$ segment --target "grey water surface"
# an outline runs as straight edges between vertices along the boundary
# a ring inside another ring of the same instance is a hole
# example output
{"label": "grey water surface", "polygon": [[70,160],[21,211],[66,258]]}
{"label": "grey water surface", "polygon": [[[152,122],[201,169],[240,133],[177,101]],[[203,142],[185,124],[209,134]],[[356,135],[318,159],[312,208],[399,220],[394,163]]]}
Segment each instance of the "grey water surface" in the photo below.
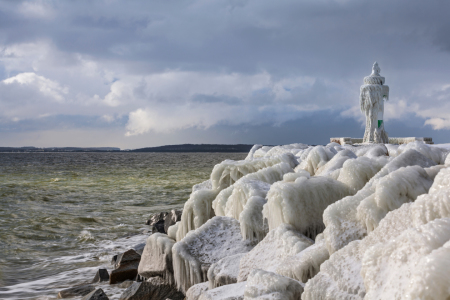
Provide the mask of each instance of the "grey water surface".
{"label": "grey water surface", "polygon": [[[143,224],[151,213],[169,210],[173,208],[182,208],[190,193],[193,185],[207,180],[215,164],[227,159],[239,160],[245,158],[247,153],[102,153],[0,153],[0,299],[55,299],[58,290],[92,280],[98,267],[111,268],[109,262],[112,255],[144,242],[148,235],[142,233],[148,227]],[[111,299],[118,299],[122,290],[103,284],[103,288]]]}

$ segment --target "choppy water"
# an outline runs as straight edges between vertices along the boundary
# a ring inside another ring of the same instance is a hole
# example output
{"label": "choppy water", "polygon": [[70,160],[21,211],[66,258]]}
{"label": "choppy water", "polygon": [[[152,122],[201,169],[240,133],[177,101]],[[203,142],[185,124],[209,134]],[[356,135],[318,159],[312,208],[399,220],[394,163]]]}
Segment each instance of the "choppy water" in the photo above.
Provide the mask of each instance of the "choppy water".
{"label": "choppy water", "polygon": [[[0,299],[54,299],[59,290],[93,279],[96,271],[100,266],[110,268],[109,262],[112,255],[145,241],[147,235],[140,233],[149,227],[143,224],[151,213],[182,207],[190,194],[192,185],[208,179],[214,165],[226,159],[243,159],[246,154],[241,153],[18,153],[0,153]],[[121,290],[103,283],[102,287],[111,299],[117,299]]]}

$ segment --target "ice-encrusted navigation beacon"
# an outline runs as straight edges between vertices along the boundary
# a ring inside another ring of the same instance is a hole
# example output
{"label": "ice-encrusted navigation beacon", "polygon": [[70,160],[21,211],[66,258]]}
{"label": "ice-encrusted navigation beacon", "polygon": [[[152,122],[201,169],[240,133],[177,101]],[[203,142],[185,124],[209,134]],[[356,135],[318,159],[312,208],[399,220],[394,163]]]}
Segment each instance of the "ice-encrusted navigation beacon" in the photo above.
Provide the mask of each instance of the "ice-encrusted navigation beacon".
{"label": "ice-encrusted navigation beacon", "polygon": [[360,103],[361,111],[366,115],[366,127],[363,140],[363,143],[389,143],[389,139],[387,133],[384,128],[383,116],[384,112],[384,101],[389,99],[389,87],[383,83],[385,83],[385,78],[380,75],[380,69],[376,61],[373,66],[371,75],[364,78],[364,85],[361,86],[360,91]]}

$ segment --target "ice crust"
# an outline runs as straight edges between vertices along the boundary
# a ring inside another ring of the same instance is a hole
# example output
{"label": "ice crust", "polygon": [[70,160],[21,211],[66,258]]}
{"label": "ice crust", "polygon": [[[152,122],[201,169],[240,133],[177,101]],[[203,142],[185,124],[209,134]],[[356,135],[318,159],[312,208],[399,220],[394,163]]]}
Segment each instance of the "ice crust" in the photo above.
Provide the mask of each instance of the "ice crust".
{"label": "ice crust", "polygon": [[[320,271],[315,277],[306,284],[302,299],[431,299],[447,299],[450,295],[448,276],[441,275],[449,268],[447,263],[450,259],[450,254],[448,250],[448,232],[442,231],[442,224],[446,224],[445,230],[450,229],[448,225],[450,214],[450,168],[443,168],[436,176],[428,194],[419,195],[414,202],[404,204],[399,208],[388,213],[385,218],[381,220],[377,228],[361,240],[354,241],[331,255],[330,259],[322,264]],[[362,275],[362,262],[367,262],[367,276]],[[423,227],[433,222],[442,220],[446,222]],[[431,241],[436,238],[440,240],[440,245]],[[402,297],[393,297],[399,290]],[[366,296],[366,286],[370,292]],[[407,286],[403,283],[412,282]],[[393,247],[399,250],[392,251]],[[371,250],[374,246],[377,250]]]}
{"label": "ice crust", "polygon": [[209,289],[213,289],[217,287],[230,284],[237,283],[237,279],[239,271],[240,260],[246,253],[237,254],[225,257],[213,264],[211,266],[208,271],[207,277],[209,282]]}
{"label": "ice crust", "polygon": [[219,287],[212,290],[208,290],[200,295],[199,300],[243,300],[247,282],[240,282],[242,283],[237,283]]}
{"label": "ice crust", "polygon": [[256,247],[242,257],[240,261],[238,280],[238,282],[246,281],[248,276],[252,270],[259,269],[275,272],[277,268],[285,259],[302,251],[313,244],[313,241],[295,230],[293,226],[287,224],[283,224],[269,232],[263,240],[256,245]]}
{"label": "ice crust", "polygon": [[166,235],[161,233],[154,233],[148,237],[141,258],[138,268],[138,274],[146,278],[158,276],[162,277],[170,283],[174,283],[172,260],[172,248],[176,241]]}
{"label": "ice crust", "polygon": [[303,234],[313,239],[324,230],[324,224],[322,220],[323,211],[331,204],[350,194],[348,187],[344,184],[331,178],[323,177],[299,177],[293,182],[278,182],[272,185],[267,195],[267,202],[264,206],[263,215],[268,220],[269,230],[272,230],[284,223],[290,224],[297,230]]}
{"label": "ice crust", "polygon": [[[189,198],[184,205],[183,212],[176,236],[178,241],[185,237],[188,232],[198,228],[215,215],[216,215],[211,204],[221,191],[231,186],[237,181],[246,175],[249,179],[260,180],[266,182],[274,182],[279,176],[281,180],[284,173],[293,169],[298,163],[294,155],[290,153],[286,153],[281,155],[265,158],[237,161],[227,160],[215,166],[210,177],[210,182],[206,181],[193,187],[193,191]],[[263,171],[261,170],[274,166],[274,169]],[[283,174],[278,174],[276,170],[280,171],[286,169]],[[222,216],[219,209],[217,214]],[[275,167],[278,163],[279,167]],[[222,195],[218,198],[223,198]]]}
{"label": "ice crust", "polygon": [[297,281],[287,277],[282,276],[272,272],[256,269],[249,274],[244,294],[244,299],[247,300],[254,299],[295,300],[300,299],[304,287]]}
{"label": "ice crust", "polygon": [[240,226],[238,221],[233,218],[220,216],[216,216],[209,220],[199,228],[190,232],[180,241],[175,244],[172,249],[174,275],[176,284],[179,290],[185,292],[192,286],[198,283],[207,281],[207,274],[208,270],[211,265],[228,256],[241,253],[245,253],[251,250],[254,246],[250,241],[242,239],[240,232]]}

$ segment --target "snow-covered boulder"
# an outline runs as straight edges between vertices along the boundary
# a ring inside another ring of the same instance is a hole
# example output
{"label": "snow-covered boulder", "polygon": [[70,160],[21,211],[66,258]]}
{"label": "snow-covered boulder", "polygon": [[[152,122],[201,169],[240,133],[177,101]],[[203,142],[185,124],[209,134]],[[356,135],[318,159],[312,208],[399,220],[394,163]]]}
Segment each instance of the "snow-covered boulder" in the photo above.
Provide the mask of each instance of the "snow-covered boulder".
{"label": "snow-covered boulder", "polygon": [[172,249],[173,262],[175,282],[179,290],[185,292],[192,286],[198,283],[207,281],[207,274],[208,270],[211,265],[228,256],[248,252],[253,248],[253,244],[247,240],[243,240],[240,233],[240,227],[239,223],[236,219],[222,216],[216,216],[208,221],[199,228],[190,232],[180,241],[175,244]]}
{"label": "snow-covered boulder", "polygon": [[203,292],[199,298],[199,300],[244,300],[244,294],[246,287],[247,282],[242,282],[240,283],[232,284],[223,286],[210,290]]}
{"label": "snow-covered boulder", "polygon": [[217,262],[211,265],[209,269],[207,274],[209,283],[209,289],[213,289],[217,287],[230,284],[237,283],[237,279],[239,272],[239,267],[241,258],[247,253],[241,253],[229,256],[223,258]]}
{"label": "snow-covered boulder", "polygon": [[176,241],[172,239],[165,234],[159,233],[154,233],[148,237],[139,263],[138,270],[139,275],[148,279],[149,278],[157,276],[163,277],[167,282],[171,284],[174,282],[173,277],[172,252],[172,248]]}
{"label": "snow-covered boulder", "polygon": [[317,170],[315,174],[317,176],[330,176],[330,174],[336,170],[341,169],[345,161],[349,159],[354,159],[358,157],[352,152],[348,150],[342,150],[337,153],[332,159],[325,164],[319,168]]}
{"label": "snow-covered boulder", "polygon": [[[388,213],[385,218],[381,220],[378,226],[363,239],[354,241],[331,255],[330,259],[323,263],[318,274],[306,284],[303,299],[320,299],[332,296],[337,298],[350,299],[363,299],[366,293],[366,279],[361,276],[362,261],[371,248],[377,245],[382,245],[386,246],[378,258],[368,254],[372,262],[385,262],[390,261],[398,268],[409,260],[408,256],[397,252],[390,258],[382,255],[389,252],[388,244],[401,248],[397,242],[404,233],[408,231],[406,235],[410,236],[422,231],[422,229],[416,229],[436,220],[442,220],[450,217],[450,168],[440,170],[428,194],[419,195],[415,202],[404,204],[399,208]],[[415,255],[416,265],[410,270],[419,270],[420,264],[427,265],[416,274],[409,273],[401,274],[395,273],[395,268],[374,270],[372,274],[378,272],[388,279],[393,280],[397,277],[403,280],[410,280],[414,283],[409,293],[420,296],[409,298],[413,299],[427,299],[427,287],[433,287],[432,292],[439,296],[442,291],[447,290],[446,296],[433,298],[430,299],[446,299],[450,294],[448,283],[437,278],[445,278],[433,264],[436,264],[438,258],[444,269],[445,260],[440,255],[447,252],[445,244],[436,248],[432,253],[437,255],[436,258],[430,254],[420,259]],[[409,237],[402,239],[408,252],[412,253],[417,249],[425,250],[429,247],[435,247],[431,239],[441,234],[441,229],[438,225],[431,236],[422,236],[423,242],[414,240],[408,241]],[[378,278],[377,287],[388,283]],[[406,259],[394,263],[396,257],[402,257]],[[367,280],[375,280],[372,276],[367,276]],[[428,246],[423,247],[424,241]],[[404,289],[402,294],[406,294]],[[369,284],[374,285],[373,281]]]}
{"label": "snow-covered boulder", "polygon": [[432,147],[428,145],[421,141],[415,141],[407,144],[403,144],[397,147],[389,145],[389,155],[395,157],[411,149],[413,149],[417,151],[429,159],[433,161],[437,164],[444,164],[449,151],[445,149],[437,147]]}
{"label": "snow-covered boulder", "polygon": [[271,231],[270,231],[262,241],[252,250],[243,256],[240,261],[238,280],[238,282],[246,281],[248,276],[253,269],[260,269],[268,271],[275,272],[277,268],[283,260],[302,251],[313,244],[313,241],[295,230],[293,226],[287,224],[283,224]]}
{"label": "snow-covered boulder", "polygon": [[[433,166],[436,164],[418,152],[411,149],[406,151],[386,164],[364,187],[353,196],[346,197],[334,203],[327,207],[323,214],[323,220],[326,227],[324,231],[324,237],[330,254],[340,249],[351,241],[363,238],[367,233],[367,228],[365,222],[361,223],[357,216],[357,208],[365,198],[372,197],[376,190],[381,178],[403,167],[416,165],[424,168]],[[400,191],[400,186],[407,188],[409,184],[402,180],[403,173],[399,172],[394,180],[382,182],[384,186],[397,185],[397,190]],[[410,197],[410,202],[416,198]]]}
{"label": "snow-covered boulder", "polygon": [[344,184],[336,180],[325,177],[313,177],[309,178],[303,177],[299,177],[293,182],[278,182],[272,185],[267,195],[267,202],[264,206],[263,213],[264,217],[268,219],[269,230],[272,230],[281,224],[286,223],[291,225],[297,230],[303,234],[313,239],[324,230],[324,224],[322,220],[323,211],[331,204],[350,194],[348,187]]}
{"label": "snow-covered boulder", "polygon": [[296,280],[305,283],[316,275],[320,271],[320,267],[322,263],[329,259],[329,254],[321,233],[316,238],[315,244],[292,256],[288,257],[280,263],[276,270],[276,273]]}
{"label": "snow-covered boulder", "polygon": [[244,294],[244,299],[263,299],[286,300],[296,300],[300,299],[304,287],[297,281],[274,273],[256,269],[249,274]]}
{"label": "snow-covered boulder", "polygon": [[308,171],[311,175],[315,175],[316,171],[321,167],[325,165],[327,162],[331,160],[336,153],[336,150],[328,148],[323,146],[317,146],[310,150],[306,159],[302,160],[298,167],[300,169]]}
{"label": "snow-covered boulder", "polygon": [[209,282],[203,282],[194,285],[189,288],[186,293],[186,300],[198,300],[202,294],[208,290],[209,288]]}

